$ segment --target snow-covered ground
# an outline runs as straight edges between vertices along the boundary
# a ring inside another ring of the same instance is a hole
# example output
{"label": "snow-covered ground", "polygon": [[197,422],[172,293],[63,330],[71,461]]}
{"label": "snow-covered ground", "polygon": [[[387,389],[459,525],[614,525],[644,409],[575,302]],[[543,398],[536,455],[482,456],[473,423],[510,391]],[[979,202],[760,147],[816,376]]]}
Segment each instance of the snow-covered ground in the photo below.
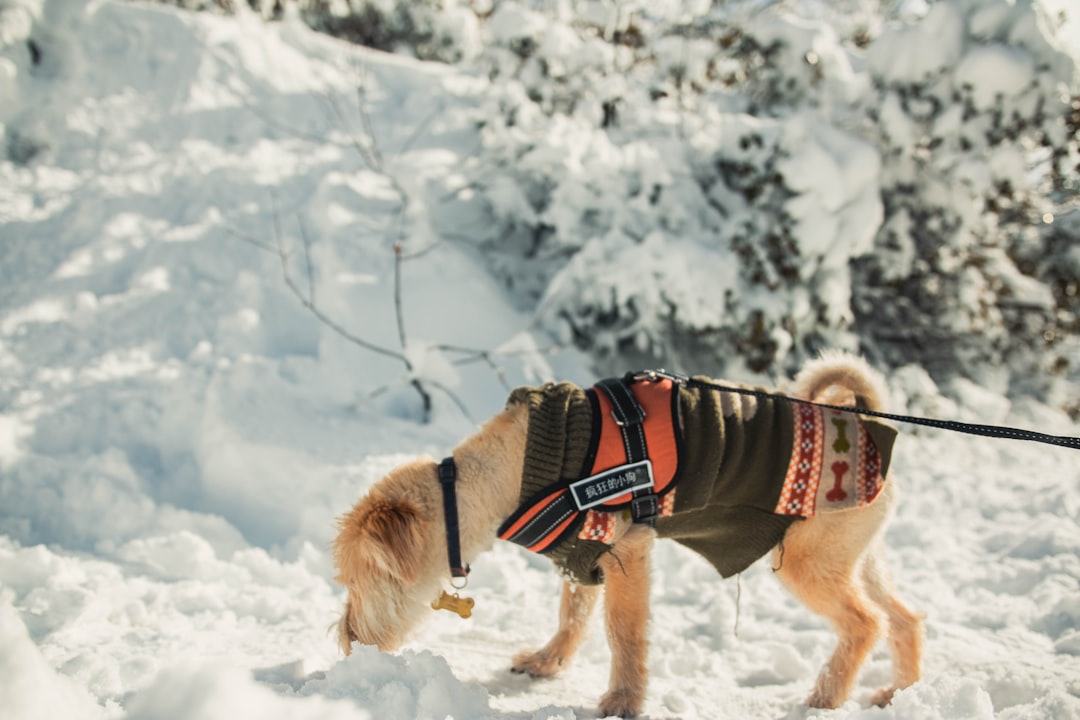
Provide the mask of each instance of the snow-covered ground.
{"label": "snow-covered ground", "polygon": [[[362,50],[316,35],[294,19],[271,25],[247,16],[231,19],[124,3],[50,2],[1,5],[4,48],[14,47],[20,26],[12,13],[44,14],[51,29],[37,62],[10,52],[0,59],[0,114],[9,150],[0,163],[0,709],[4,720],[111,718],[189,720],[219,718],[589,718],[607,682],[608,651],[598,626],[565,676],[538,682],[508,672],[513,651],[542,644],[555,626],[559,582],[544,560],[502,543],[475,564],[468,591],[477,601],[472,619],[435,614],[407,649],[387,656],[367,647],[343,659],[330,630],[344,599],[328,564],[335,517],[393,465],[420,451],[439,456],[503,403],[509,386],[558,376],[584,383],[594,380],[585,359],[530,331],[532,320],[493,279],[467,239],[484,217],[461,194],[461,164],[475,151],[485,83],[453,69]],[[895,467],[904,496],[887,537],[899,588],[928,617],[924,679],[883,709],[865,707],[870,692],[889,678],[888,658],[881,646],[864,669],[855,699],[837,711],[809,711],[799,705],[833,644],[832,632],[785,593],[762,562],[737,581],[722,582],[701,558],[665,543],[655,553],[648,718],[1055,719],[1080,718],[1080,465],[1072,450],[906,429]],[[952,388],[959,405],[942,397],[917,367],[894,376],[897,410],[1019,425],[1062,434],[1080,434],[1064,415],[1036,403],[1013,403],[972,385]],[[303,306],[300,295],[347,332],[405,357],[432,394],[431,423],[425,423],[403,359],[359,348]],[[393,295],[397,222],[407,223],[400,297],[407,342],[402,353]],[[442,344],[492,351],[487,361],[470,362]],[[440,240],[433,223],[454,228],[455,240]]]}

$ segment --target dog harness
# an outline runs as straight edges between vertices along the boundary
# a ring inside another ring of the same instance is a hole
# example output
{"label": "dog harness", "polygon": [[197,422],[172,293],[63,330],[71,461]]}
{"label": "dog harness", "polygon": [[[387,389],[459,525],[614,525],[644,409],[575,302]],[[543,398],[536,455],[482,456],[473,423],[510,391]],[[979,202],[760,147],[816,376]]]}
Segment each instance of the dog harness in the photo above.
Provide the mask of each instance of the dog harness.
{"label": "dog harness", "polygon": [[585,461],[587,471],[583,478],[559,482],[526,501],[499,529],[498,536],[539,553],[561,542],[565,535],[574,530],[583,513],[588,513],[592,522],[590,531],[603,541],[607,525],[613,526],[614,512],[627,508],[633,521],[652,525],[663,512],[670,514],[670,503],[662,507],[678,481],[680,432],[678,428],[678,406],[671,379],[632,384],[616,379],[602,381],[586,392],[595,421]]}
{"label": "dog harness", "polygon": [[708,559],[725,578],[740,572],[780,542],[792,521],[824,511],[845,509],[871,503],[882,487],[896,432],[891,426],[853,411],[825,409],[803,402],[733,394],[708,387],[709,378],[699,377],[682,384],[660,374],[644,373],[603,381],[587,391],[569,383],[550,383],[538,388],[517,388],[507,403],[528,405],[529,419],[520,506],[499,528],[498,536],[550,557],[572,581],[587,585],[603,581],[596,561],[611,548],[618,512],[637,522],[655,526],[658,536],[672,538]]}

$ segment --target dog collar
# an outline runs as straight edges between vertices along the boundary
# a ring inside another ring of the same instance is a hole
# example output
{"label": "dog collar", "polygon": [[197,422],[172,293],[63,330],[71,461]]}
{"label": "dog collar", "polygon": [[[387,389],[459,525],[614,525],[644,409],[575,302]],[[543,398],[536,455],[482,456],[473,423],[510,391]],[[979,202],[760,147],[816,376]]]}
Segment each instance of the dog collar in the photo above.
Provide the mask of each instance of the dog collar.
{"label": "dog collar", "polygon": [[[467,582],[467,578],[470,568],[462,563],[460,544],[460,531],[457,508],[456,491],[457,470],[455,462],[452,456],[448,456],[441,461],[438,466],[438,478],[442,488],[449,568],[453,579],[461,578]],[[459,589],[465,587],[465,582],[459,586],[454,585]]]}

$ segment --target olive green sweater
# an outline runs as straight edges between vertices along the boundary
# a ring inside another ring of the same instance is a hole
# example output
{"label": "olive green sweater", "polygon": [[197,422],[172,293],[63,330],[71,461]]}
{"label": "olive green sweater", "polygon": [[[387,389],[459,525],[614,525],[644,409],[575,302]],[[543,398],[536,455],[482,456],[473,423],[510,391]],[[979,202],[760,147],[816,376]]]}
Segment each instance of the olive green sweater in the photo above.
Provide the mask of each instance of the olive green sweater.
{"label": "olive green sweater", "polygon": [[[791,457],[794,432],[791,402],[743,396],[699,387],[678,387],[680,420],[684,432],[673,515],[657,519],[657,536],[674,540],[705,557],[724,578],[739,573],[779,543],[796,516],[774,514]],[[593,429],[592,408],[584,390],[570,383],[548,383],[541,387],[516,388],[507,404],[525,403],[530,411],[521,494],[522,504],[561,480],[583,478],[590,470],[584,467]],[[577,530],[584,521],[583,512],[572,535],[545,553],[576,583],[593,585],[604,581],[596,561],[611,547],[601,542],[577,538]],[[881,454],[883,477],[887,470],[895,431],[890,425],[859,417]],[[712,383],[708,377],[695,378]]]}

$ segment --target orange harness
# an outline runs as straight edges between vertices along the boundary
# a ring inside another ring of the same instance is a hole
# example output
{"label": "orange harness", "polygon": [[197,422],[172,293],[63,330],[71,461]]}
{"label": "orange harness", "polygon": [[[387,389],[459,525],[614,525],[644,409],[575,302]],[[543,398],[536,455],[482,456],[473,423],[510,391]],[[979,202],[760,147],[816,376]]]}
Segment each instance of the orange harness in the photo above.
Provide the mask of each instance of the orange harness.
{"label": "orange harness", "polygon": [[674,489],[679,479],[682,433],[679,421],[679,396],[672,379],[646,375],[601,381],[586,392],[592,407],[593,427],[588,451],[580,477],[566,479],[546,488],[521,506],[499,528],[498,537],[539,553],[551,550],[583,524],[590,535],[604,536],[603,528],[612,525],[615,511],[628,509],[634,522],[654,524],[657,517],[670,514]]}

